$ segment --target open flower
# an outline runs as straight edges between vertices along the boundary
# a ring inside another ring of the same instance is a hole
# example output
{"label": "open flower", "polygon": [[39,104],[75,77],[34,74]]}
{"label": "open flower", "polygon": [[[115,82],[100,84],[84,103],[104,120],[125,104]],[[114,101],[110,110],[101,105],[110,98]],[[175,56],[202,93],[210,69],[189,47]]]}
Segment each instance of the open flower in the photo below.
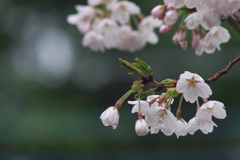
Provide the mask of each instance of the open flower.
{"label": "open flower", "polygon": [[164,134],[169,136],[172,135],[175,130],[177,130],[177,120],[176,118],[171,111],[163,107],[153,107],[153,106],[143,112],[145,113],[145,118],[149,126],[151,126],[151,130],[150,128],[151,134],[155,134],[159,132],[160,129]]}
{"label": "open flower", "polygon": [[217,126],[212,120],[211,123],[202,122],[197,120],[196,119],[195,117],[191,119],[188,123],[187,130],[188,128],[188,133],[192,135],[199,129],[205,134],[211,133],[213,130],[213,126],[217,127]]}
{"label": "open flower", "polygon": [[93,31],[89,31],[89,32],[85,34],[82,42],[82,45],[86,47],[87,46],[89,46],[90,49],[94,51],[99,51],[103,52],[105,51],[104,44],[104,38],[101,34],[97,34],[97,33]]}
{"label": "open flower", "polygon": [[180,79],[177,82],[177,84],[176,89],[178,93],[183,93],[184,97],[184,99],[188,102],[193,103],[197,100],[198,96],[202,97],[203,98],[208,98],[212,93],[212,91],[208,84],[205,83],[203,79],[199,75],[194,73],[190,73],[189,71],[185,71],[184,73],[180,75]]}
{"label": "open flower", "polygon": [[139,112],[139,108],[141,113],[143,113],[144,110],[150,107],[149,104],[149,102],[141,100],[140,99],[140,103],[139,100],[135,100],[137,101],[128,101],[128,104],[133,104],[134,105],[132,109],[132,113],[134,113]]}
{"label": "open flower", "polygon": [[143,119],[139,119],[141,120],[137,120],[135,124],[135,130],[138,136],[144,136],[148,134],[149,133],[149,129],[147,124],[145,120]]}
{"label": "open flower", "polygon": [[112,126],[114,130],[115,128],[116,130],[119,120],[119,116],[118,109],[114,107],[113,108],[112,106],[108,108],[101,114],[100,119],[101,119],[103,124],[106,126]]}
{"label": "open flower", "polygon": [[216,101],[208,101],[208,102],[203,104],[198,110],[196,114],[196,120],[207,123],[211,123],[212,121],[212,115],[217,118],[220,119],[224,119],[226,116],[226,110],[224,108],[224,104],[220,102]]}
{"label": "open flower", "polygon": [[139,5],[138,7],[135,3],[127,1],[121,1],[119,2],[118,2],[113,5],[112,4],[112,9],[111,18],[118,21],[119,23],[124,24],[129,22],[130,20],[130,15],[133,14],[140,14],[140,10]]}
{"label": "open flower", "polygon": [[186,123],[185,120],[181,119],[177,121],[177,127],[175,131],[175,133],[178,139],[179,137],[180,136],[186,136],[188,132],[187,127],[188,123],[187,125],[187,121]]}

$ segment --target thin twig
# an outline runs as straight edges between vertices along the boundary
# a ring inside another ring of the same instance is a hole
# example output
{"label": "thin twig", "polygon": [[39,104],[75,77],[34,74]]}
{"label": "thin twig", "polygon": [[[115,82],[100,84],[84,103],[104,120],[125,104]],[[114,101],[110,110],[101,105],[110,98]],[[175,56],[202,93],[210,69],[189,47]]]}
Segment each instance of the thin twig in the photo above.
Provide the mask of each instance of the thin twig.
{"label": "thin twig", "polygon": [[209,84],[210,83],[213,81],[215,81],[224,74],[226,74],[233,65],[239,61],[240,61],[240,54],[239,56],[234,59],[234,60],[229,62],[227,66],[228,67],[226,67],[222,70],[218,72],[215,74],[214,75],[214,76],[205,80],[205,82]]}
{"label": "thin twig", "polygon": [[233,13],[233,15],[236,19],[238,22],[239,24],[240,22],[240,13],[237,11]]}

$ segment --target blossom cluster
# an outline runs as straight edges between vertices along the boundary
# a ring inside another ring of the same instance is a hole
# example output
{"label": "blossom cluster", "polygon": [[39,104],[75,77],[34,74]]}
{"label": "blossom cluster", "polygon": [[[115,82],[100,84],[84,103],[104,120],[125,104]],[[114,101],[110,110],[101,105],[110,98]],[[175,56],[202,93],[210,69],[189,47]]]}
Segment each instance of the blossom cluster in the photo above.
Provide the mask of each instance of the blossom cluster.
{"label": "blossom cluster", "polygon": [[84,34],[82,45],[89,48],[94,51],[99,51],[103,52],[107,49],[111,49],[113,48],[118,49],[122,51],[126,51],[133,52],[141,49],[147,44],[145,43],[156,44],[158,41],[158,37],[154,31],[154,27],[161,27],[162,21],[157,21],[151,16],[144,17],[139,7],[134,3],[129,1],[107,0],[88,0],[88,5],[85,6],[81,5],[76,5],[77,14],[69,15],[67,18],[68,23],[76,25],[80,32]]}
{"label": "blossom cluster", "polygon": [[[182,16],[182,21],[178,30],[174,35],[172,39],[175,44],[179,43],[184,50],[187,49],[188,44],[187,39],[187,29],[192,30],[192,46],[196,51],[196,55],[202,55],[204,51],[209,54],[214,52],[216,49],[220,50],[220,44],[228,42],[230,38],[229,32],[224,28],[220,26],[222,19],[227,19],[228,17],[233,15],[233,13],[238,11],[240,7],[240,0],[178,0],[164,0],[164,4],[154,7],[151,13],[157,19],[164,20],[164,25],[162,25],[160,29],[160,33],[165,33],[172,29],[173,25],[176,23],[178,18]],[[205,32],[210,31],[207,33]]]}
{"label": "blossom cluster", "polygon": [[[135,130],[138,136],[144,136],[149,133],[154,134],[161,132],[168,136],[173,135],[171,134],[175,133],[178,139],[179,136],[184,136],[188,133],[192,135],[199,129],[205,134],[211,133],[213,130],[213,126],[218,127],[212,120],[212,116],[219,119],[224,119],[226,116],[226,111],[223,103],[213,100],[206,100],[212,93],[211,89],[199,75],[185,71],[180,77],[177,83],[176,88],[173,88],[164,93],[160,95],[152,95],[148,96],[146,100],[127,101],[128,103],[134,105],[132,109],[132,113],[138,113],[138,119],[135,124]],[[119,119],[118,109],[117,105],[113,107],[110,107],[105,111],[101,114],[100,118],[105,126],[113,126],[113,129],[116,129]],[[195,116],[187,122],[182,118],[180,117],[181,113],[181,104],[184,96],[185,101],[192,103],[196,102],[197,110]],[[182,97],[180,101],[176,116],[171,112],[171,106],[173,102],[174,95],[177,93],[178,94],[182,93]],[[204,102],[200,107],[198,97],[202,98]]]}

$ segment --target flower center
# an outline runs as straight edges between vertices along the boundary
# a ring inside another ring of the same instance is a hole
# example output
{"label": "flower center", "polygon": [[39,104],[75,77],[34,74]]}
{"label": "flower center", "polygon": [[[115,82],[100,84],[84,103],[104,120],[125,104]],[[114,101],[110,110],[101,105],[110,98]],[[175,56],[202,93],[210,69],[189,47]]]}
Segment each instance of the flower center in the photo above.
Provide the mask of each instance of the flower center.
{"label": "flower center", "polygon": [[207,111],[208,113],[212,113],[215,108],[214,107],[210,108],[208,106]]}
{"label": "flower center", "polygon": [[191,86],[196,87],[196,83],[197,83],[201,82],[196,80],[195,79],[194,75],[191,79],[185,79],[189,82],[188,87],[193,87]]}
{"label": "flower center", "polygon": [[164,109],[160,109],[157,115],[158,121],[158,122],[162,124],[164,119],[164,114],[165,116],[166,112]]}

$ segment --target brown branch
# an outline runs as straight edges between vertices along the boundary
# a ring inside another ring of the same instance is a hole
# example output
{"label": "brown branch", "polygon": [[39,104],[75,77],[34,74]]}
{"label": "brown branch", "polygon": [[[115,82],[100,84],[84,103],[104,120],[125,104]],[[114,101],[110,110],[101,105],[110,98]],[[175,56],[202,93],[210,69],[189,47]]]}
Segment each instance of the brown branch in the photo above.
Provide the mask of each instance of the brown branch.
{"label": "brown branch", "polygon": [[226,66],[223,70],[219,71],[215,74],[214,75],[214,76],[205,80],[206,83],[208,84],[212,82],[212,81],[216,81],[218,78],[227,73],[232,66],[239,61],[240,61],[240,54],[239,56],[234,59],[234,60],[229,62],[227,66],[227,68]]}
{"label": "brown branch", "polygon": [[226,19],[225,19],[233,28],[234,26],[234,28],[240,35],[240,24],[239,24],[237,19],[232,16],[230,16]]}
{"label": "brown branch", "polygon": [[237,10],[237,12],[234,12],[233,15],[236,19],[238,22],[239,24],[240,22],[240,14]]}

